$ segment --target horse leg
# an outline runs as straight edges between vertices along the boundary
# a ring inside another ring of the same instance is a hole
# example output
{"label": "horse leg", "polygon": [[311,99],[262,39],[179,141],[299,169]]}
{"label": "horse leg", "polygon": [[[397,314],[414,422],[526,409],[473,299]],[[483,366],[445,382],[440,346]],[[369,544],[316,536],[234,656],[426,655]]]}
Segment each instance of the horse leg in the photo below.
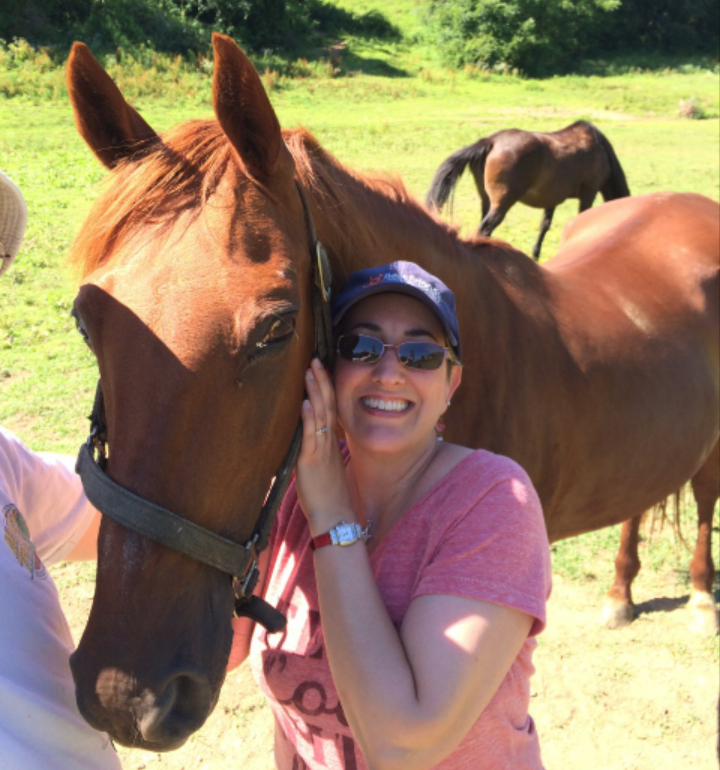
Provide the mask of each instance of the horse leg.
{"label": "horse leg", "polygon": [[554,207],[545,209],[543,220],[542,219],[539,235],[533,250],[532,255],[535,261],[539,261],[540,253],[544,238],[551,225],[555,209]]}
{"label": "horse leg", "polygon": [[486,192],[482,189],[478,188],[480,194],[481,204],[481,217],[483,221],[488,214],[490,207],[490,201],[489,197]]}
{"label": "horse leg", "polygon": [[692,588],[689,606],[693,614],[691,628],[699,633],[713,634],[719,631],[718,614],[713,595],[714,567],[711,544],[713,515],[716,501],[720,495],[720,442],[718,442],[704,464],[691,480],[692,488],[698,511],[698,534],[696,544],[690,566],[690,573]]}
{"label": "horse leg", "polygon": [[634,615],[634,609],[631,593],[631,583],[638,574],[641,565],[638,553],[639,529],[642,518],[641,514],[626,521],[622,524],[621,533],[620,548],[615,561],[615,581],[607,593],[601,614],[601,624],[612,630],[626,626],[632,622]]}
{"label": "horse leg", "polygon": [[489,237],[496,228],[501,224],[510,208],[519,200],[519,197],[508,190],[504,189],[496,194],[493,190],[488,198],[490,205],[489,210],[484,216],[481,222],[478,233],[480,236]]}
{"label": "horse leg", "polygon": [[597,195],[597,189],[584,189],[580,191],[579,200],[579,214],[591,208]]}
{"label": "horse leg", "polygon": [[483,231],[483,226],[489,213],[491,206],[490,198],[485,187],[484,178],[484,162],[480,165],[476,164],[472,164],[470,168],[481,202],[481,223],[479,227],[479,235],[489,236],[494,228],[502,221],[502,216],[491,228],[488,232]]}
{"label": "horse leg", "polygon": [[478,230],[478,235],[482,237],[490,237],[495,229],[501,224],[505,217],[508,209],[492,205],[487,215],[483,217]]}

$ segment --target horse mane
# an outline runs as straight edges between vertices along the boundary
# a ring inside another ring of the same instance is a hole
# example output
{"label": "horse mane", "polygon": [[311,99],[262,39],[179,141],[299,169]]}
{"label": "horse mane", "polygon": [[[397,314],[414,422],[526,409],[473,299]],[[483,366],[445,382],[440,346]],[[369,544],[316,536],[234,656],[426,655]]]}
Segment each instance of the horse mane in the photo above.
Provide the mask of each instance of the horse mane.
{"label": "horse mane", "polygon": [[[69,261],[82,280],[96,268],[109,262],[118,242],[131,238],[150,223],[168,229],[183,212],[199,217],[206,202],[224,174],[231,168],[244,174],[229,141],[216,120],[196,120],[183,123],[163,134],[161,139],[142,152],[121,161],[111,172],[71,248]],[[457,229],[430,214],[408,191],[399,177],[360,174],[344,166],[305,129],[285,129],[282,136],[294,160],[298,177],[325,216],[326,226],[332,229],[332,240],[339,252],[338,257],[354,253],[372,254],[380,252],[381,223],[405,221],[424,242],[435,242],[447,254],[451,242],[459,243]],[[333,217],[334,210],[342,210],[342,216]]]}
{"label": "horse mane", "polygon": [[[467,242],[461,241],[457,227],[439,219],[410,194],[400,178],[392,175],[376,175],[357,172],[343,165],[329,152],[320,146],[310,132],[304,129],[283,130],[285,142],[294,159],[299,178],[322,210],[326,227],[332,231],[332,240],[342,266],[351,264],[352,260],[346,257],[353,254],[383,254],[383,233],[387,232],[387,223],[391,221],[394,230],[410,229],[417,241],[437,247],[437,252],[447,259],[460,245],[467,246]],[[399,254],[396,259],[410,258]],[[333,216],[334,211],[342,212],[337,216]]]}

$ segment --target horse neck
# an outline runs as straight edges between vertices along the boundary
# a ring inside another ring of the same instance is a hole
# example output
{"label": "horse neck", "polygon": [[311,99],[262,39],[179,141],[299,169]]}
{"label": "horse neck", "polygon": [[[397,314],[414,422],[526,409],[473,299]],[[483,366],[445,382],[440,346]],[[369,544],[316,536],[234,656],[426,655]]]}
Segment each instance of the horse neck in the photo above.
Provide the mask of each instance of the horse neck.
{"label": "horse neck", "polygon": [[401,260],[413,261],[451,285],[455,283],[453,277],[465,271],[471,258],[466,245],[451,228],[436,220],[416,201],[408,195],[400,183],[383,180],[366,180],[334,165],[329,172],[326,167],[311,188],[312,209],[319,235],[329,254],[335,285],[342,286],[350,275],[357,270]]}

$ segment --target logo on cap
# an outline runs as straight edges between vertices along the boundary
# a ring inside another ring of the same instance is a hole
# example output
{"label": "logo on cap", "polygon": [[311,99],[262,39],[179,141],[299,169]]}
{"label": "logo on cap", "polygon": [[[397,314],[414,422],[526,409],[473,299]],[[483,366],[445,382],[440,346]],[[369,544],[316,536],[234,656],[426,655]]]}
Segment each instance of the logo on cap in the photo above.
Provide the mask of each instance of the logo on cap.
{"label": "logo on cap", "polygon": [[417,288],[427,295],[430,296],[435,303],[441,304],[443,300],[439,291],[432,285],[419,277],[411,275],[404,275],[396,273],[384,273],[377,276],[371,277],[369,281],[361,287],[364,289],[378,286],[381,282],[410,285]]}

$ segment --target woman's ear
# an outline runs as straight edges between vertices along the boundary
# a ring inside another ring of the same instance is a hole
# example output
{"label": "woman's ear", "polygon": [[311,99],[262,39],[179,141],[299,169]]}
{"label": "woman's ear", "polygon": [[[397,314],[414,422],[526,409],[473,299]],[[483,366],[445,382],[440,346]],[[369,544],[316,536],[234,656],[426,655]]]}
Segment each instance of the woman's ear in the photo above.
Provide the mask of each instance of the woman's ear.
{"label": "woman's ear", "polygon": [[447,400],[449,404],[461,382],[462,376],[462,366],[454,364],[451,368],[448,379],[448,391]]}

